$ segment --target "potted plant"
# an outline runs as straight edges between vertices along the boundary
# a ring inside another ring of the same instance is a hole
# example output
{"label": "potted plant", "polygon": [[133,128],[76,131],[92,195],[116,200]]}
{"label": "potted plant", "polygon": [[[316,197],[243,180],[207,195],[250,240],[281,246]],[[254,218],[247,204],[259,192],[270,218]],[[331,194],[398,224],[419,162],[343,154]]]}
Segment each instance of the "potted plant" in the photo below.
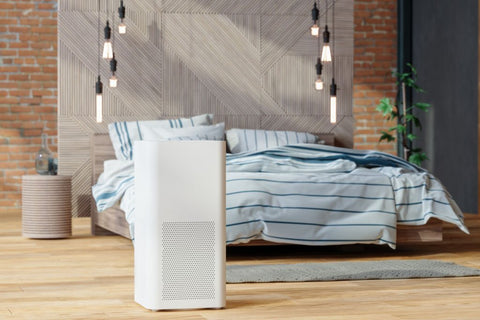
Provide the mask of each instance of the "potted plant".
{"label": "potted plant", "polygon": [[376,110],[382,113],[387,120],[397,120],[397,124],[386,131],[381,131],[381,135],[379,139],[379,143],[383,141],[391,142],[396,141],[403,149],[403,155],[406,160],[417,165],[421,166],[422,162],[428,158],[421,148],[413,147],[413,142],[418,138],[412,131],[413,126],[421,131],[422,127],[420,119],[416,117],[413,111],[418,110],[426,112],[431,108],[431,104],[424,102],[414,102],[411,106],[407,106],[406,97],[407,87],[411,88],[418,93],[424,93],[423,89],[417,85],[417,71],[410,63],[406,63],[409,71],[403,73],[393,72],[393,76],[397,78],[397,85],[400,91],[400,98],[394,103],[390,98],[382,98]]}

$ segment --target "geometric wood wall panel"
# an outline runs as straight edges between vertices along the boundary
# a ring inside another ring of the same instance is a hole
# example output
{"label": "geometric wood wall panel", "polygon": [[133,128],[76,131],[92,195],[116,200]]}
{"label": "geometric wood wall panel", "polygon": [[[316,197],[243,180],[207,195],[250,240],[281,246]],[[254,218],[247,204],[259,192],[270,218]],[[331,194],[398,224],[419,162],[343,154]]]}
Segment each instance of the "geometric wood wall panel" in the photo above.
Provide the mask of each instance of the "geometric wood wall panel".
{"label": "geometric wood wall panel", "polygon": [[[329,26],[335,37],[335,79],[338,86],[338,123],[332,125],[329,121],[329,91],[316,92],[313,88],[315,77],[315,65],[318,54],[317,41],[309,34],[313,1],[295,0],[140,0],[126,2],[128,33],[120,36],[116,32],[114,45],[118,66],[119,87],[115,89],[108,88],[109,66],[102,59],[100,73],[104,86],[104,123],[95,123],[94,86],[97,75],[97,19],[100,14],[102,37],[106,19],[115,19],[115,26],[119,22],[116,13],[119,0],[102,0],[99,14],[96,0],[59,0],[58,14],[59,54],[59,173],[72,175],[73,216],[88,216],[92,166],[90,158],[89,142],[93,133],[107,132],[107,123],[124,120],[169,118],[207,113],[214,113],[216,122],[224,121],[227,128],[235,127],[292,130],[319,132],[334,132],[338,143],[349,148],[353,145],[352,95],[353,85],[353,0],[335,0],[335,30],[332,30],[333,10],[328,11]],[[324,65],[324,81],[329,84],[333,75],[332,65]],[[320,4],[320,26],[324,26],[326,13],[325,1]]]}

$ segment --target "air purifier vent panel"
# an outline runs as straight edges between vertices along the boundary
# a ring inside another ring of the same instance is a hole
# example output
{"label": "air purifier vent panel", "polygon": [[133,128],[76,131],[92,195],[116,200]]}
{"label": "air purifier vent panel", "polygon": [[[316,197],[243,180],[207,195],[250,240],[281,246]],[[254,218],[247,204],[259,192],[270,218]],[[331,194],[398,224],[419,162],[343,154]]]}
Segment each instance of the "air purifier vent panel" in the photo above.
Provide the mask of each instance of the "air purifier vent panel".
{"label": "air purifier vent panel", "polygon": [[163,300],[190,300],[215,299],[215,276],[216,272],[215,267],[215,221],[198,221],[196,222],[163,222],[162,227],[163,257],[163,285],[162,296]]}

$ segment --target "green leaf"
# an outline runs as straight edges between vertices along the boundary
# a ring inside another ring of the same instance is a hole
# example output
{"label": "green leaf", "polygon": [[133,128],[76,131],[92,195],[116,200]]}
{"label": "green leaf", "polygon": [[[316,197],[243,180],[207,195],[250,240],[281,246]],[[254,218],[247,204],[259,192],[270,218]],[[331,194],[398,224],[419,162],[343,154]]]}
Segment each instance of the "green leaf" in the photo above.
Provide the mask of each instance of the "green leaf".
{"label": "green leaf", "polygon": [[402,134],[406,132],[406,126],[405,126],[401,124],[398,125],[392,128],[394,128],[398,131],[397,132]]}
{"label": "green leaf", "polygon": [[410,156],[408,160],[410,162],[419,166],[421,166],[422,162],[428,159],[428,158],[424,152],[413,152]]}
{"label": "green leaf", "polygon": [[404,81],[405,85],[409,87],[415,87],[416,83],[415,85],[415,80],[411,78],[406,78]]}
{"label": "green leaf", "polygon": [[415,126],[421,129],[422,129],[421,120],[412,114],[408,114],[404,116],[408,122],[413,122]]}
{"label": "green leaf", "polygon": [[389,132],[396,131],[397,130],[397,126],[395,126],[388,129]]}
{"label": "green leaf", "polygon": [[414,123],[415,127],[420,128],[418,129],[422,130],[422,126],[420,121],[418,118],[414,120]]}
{"label": "green leaf", "polygon": [[415,69],[411,63],[406,63],[406,64],[410,69],[413,75],[417,75],[417,74],[416,67]]}
{"label": "green leaf", "polygon": [[410,74],[408,73],[398,73],[398,77],[400,82],[404,82],[407,81],[407,80],[410,76]]}
{"label": "green leaf", "polygon": [[395,141],[395,137],[387,132],[383,131],[381,132],[382,134],[379,140],[380,143],[381,141],[386,140],[388,142],[390,142]]}
{"label": "green leaf", "polygon": [[418,102],[413,105],[413,106],[417,108],[426,112],[428,111],[428,110],[431,106],[431,104],[430,103]]}
{"label": "green leaf", "polygon": [[413,134],[407,134],[407,138],[411,141],[415,140],[416,138],[417,140],[417,136]]}
{"label": "green leaf", "polygon": [[413,87],[414,88],[416,92],[420,93],[424,93],[425,92],[424,89],[423,89],[416,84],[414,84]]}
{"label": "green leaf", "polygon": [[407,121],[415,121],[413,120],[418,119],[417,117],[412,114],[406,114],[405,117]]}
{"label": "green leaf", "polygon": [[376,110],[382,113],[384,117],[392,113],[394,109],[394,107],[389,98],[382,98],[376,108]]}

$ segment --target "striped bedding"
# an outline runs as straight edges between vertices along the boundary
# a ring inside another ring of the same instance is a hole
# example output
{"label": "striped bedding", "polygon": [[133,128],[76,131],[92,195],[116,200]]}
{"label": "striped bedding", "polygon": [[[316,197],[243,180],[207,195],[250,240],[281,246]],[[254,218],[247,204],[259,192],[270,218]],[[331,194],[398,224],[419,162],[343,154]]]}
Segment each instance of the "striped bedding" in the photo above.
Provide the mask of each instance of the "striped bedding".
{"label": "striped bedding", "polygon": [[[361,151],[314,144],[298,144],[259,151],[227,155],[226,209],[227,231],[227,244],[241,243],[256,239],[262,239],[275,242],[308,245],[333,245],[358,243],[371,244],[386,244],[395,249],[397,225],[423,225],[432,217],[454,224],[467,233],[462,213],[450,195],[436,178],[422,169],[391,155],[373,151]],[[105,163],[105,170],[92,190],[99,212],[113,205],[122,198],[121,207],[125,212],[133,235],[134,225],[134,190],[133,165],[131,161],[110,160]]]}

